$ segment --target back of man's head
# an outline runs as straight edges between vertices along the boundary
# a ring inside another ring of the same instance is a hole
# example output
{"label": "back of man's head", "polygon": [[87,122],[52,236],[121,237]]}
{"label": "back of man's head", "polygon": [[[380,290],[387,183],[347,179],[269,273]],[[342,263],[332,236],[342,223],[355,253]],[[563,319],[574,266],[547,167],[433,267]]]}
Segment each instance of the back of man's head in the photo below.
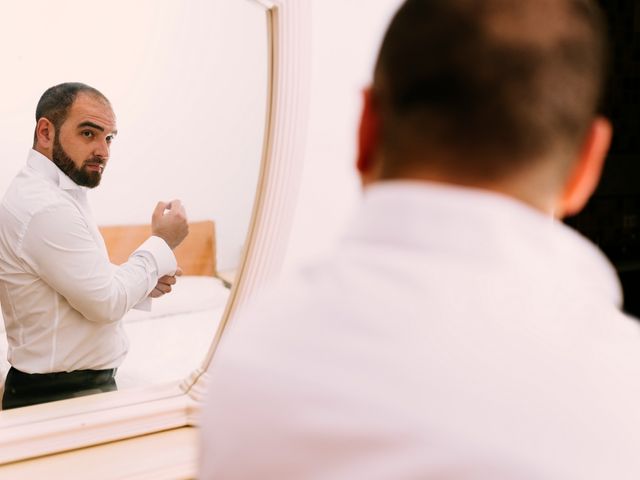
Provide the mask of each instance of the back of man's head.
{"label": "back of man's head", "polygon": [[379,114],[380,151],[382,155],[381,177],[389,179],[409,176],[416,171],[434,171],[473,183],[505,178],[514,173],[527,170],[533,163],[550,158],[557,163],[560,177],[566,173],[596,113],[603,85],[606,44],[605,27],[600,11],[591,0],[407,0],[395,16],[384,39],[375,70],[373,100]]}

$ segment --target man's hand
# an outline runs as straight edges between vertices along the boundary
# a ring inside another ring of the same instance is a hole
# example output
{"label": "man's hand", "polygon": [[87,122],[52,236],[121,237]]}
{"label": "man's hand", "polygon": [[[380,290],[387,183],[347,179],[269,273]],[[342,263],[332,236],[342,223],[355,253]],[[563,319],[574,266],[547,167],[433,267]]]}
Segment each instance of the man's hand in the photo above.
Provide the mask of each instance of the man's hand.
{"label": "man's hand", "polygon": [[188,234],[188,226],[186,213],[184,208],[179,200],[173,200],[168,203],[162,202],[158,202],[152,216],[152,235],[157,236],[165,240],[165,241],[172,250],[180,244]]}
{"label": "man's hand", "polygon": [[171,292],[172,288],[171,286],[176,283],[176,277],[182,275],[182,270],[178,267],[174,275],[166,275],[160,278],[152,291],[148,296],[152,298],[157,298],[167,293]]}

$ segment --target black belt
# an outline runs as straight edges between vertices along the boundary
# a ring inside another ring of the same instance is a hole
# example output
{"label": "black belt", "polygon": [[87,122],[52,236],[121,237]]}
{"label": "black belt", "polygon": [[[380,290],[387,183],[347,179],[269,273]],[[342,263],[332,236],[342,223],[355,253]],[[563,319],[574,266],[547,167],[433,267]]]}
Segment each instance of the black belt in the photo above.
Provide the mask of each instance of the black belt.
{"label": "black belt", "polygon": [[78,370],[70,372],[61,372],[28,374],[11,367],[5,381],[5,389],[2,401],[3,410],[91,394],[117,390],[115,376],[117,369],[95,370]]}

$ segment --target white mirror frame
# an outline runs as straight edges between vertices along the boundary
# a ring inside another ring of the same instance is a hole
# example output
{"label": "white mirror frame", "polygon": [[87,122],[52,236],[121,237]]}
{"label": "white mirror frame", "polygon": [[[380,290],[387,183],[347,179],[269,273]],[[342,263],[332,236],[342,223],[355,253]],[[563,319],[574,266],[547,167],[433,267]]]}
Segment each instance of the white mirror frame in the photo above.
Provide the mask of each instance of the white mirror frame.
{"label": "white mirror frame", "polygon": [[32,458],[183,427],[195,425],[206,385],[206,373],[225,328],[248,299],[278,275],[284,257],[301,177],[309,99],[311,24],[310,0],[251,0],[265,7],[269,50],[269,92],[264,146],[260,178],[242,260],[225,312],[210,349],[201,367],[180,383],[101,394],[0,412],[0,466]]}

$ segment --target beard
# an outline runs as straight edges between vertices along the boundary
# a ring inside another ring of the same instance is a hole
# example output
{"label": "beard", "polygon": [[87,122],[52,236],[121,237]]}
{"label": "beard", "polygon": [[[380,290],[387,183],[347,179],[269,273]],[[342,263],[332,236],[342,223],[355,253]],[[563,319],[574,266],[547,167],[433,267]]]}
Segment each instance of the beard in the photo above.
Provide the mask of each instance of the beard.
{"label": "beard", "polygon": [[101,180],[102,172],[88,170],[87,164],[100,164],[104,169],[105,163],[102,158],[94,156],[84,161],[79,169],[65,151],[60,142],[57,132],[54,137],[54,141],[52,153],[52,160],[55,165],[78,185],[93,188],[99,185]]}

